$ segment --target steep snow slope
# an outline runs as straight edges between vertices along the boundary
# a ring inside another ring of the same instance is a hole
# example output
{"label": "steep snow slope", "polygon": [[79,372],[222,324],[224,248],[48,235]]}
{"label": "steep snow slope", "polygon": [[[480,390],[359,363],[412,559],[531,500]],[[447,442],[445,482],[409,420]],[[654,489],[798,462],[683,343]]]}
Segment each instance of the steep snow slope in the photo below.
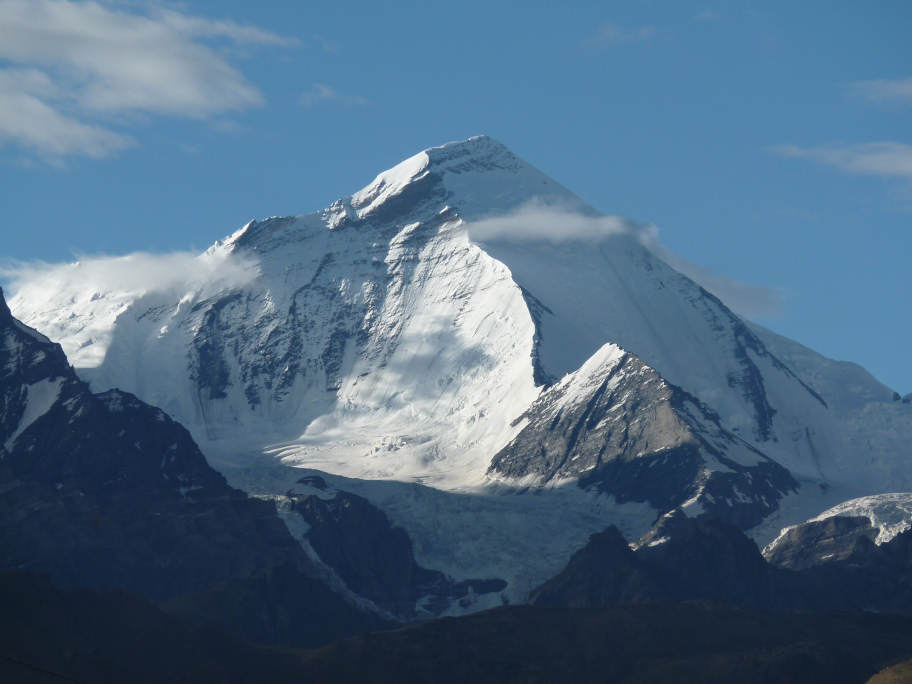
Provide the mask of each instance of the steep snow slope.
{"label": "steep snow slope", "polygon": [[[24,284],[10,305],[28,324],[54,333],[96,390],[120,386],[163,408],[186,425],[232,482],[253,490],[258,476],[247,467],[254,453],[353,479],[418,481],[439,489],[477,495],[502,477],[488,472],[492,457],[528,430],[536,412],[530,411],[547,386],[580,369],[588,377],[591,359],[609,342],[638,356],[645,375],[687,393],[690,429],[700,422],[730,460],[748,468],[773,460],[800,486],[775,524],[798,521],[850,496],[912,487],[903,444],[877,455],[888,467],[865,470],[859,446],[843,444],[825,401],[772,353],[756,333],[714,297],[660,260],[642,245],[635,226],[616,220],[608,232],[566,231],[561,223],[606,219],[491,138],[480,137],[427,150],[383,173],[359,192],[313,214],[251,222],[200,256],[201,263],[231,263],[233,279],[168,284],[114,292],[92,286],[60,288],[38,281]],[[530,231],[525,237],[476,229],[491,217],[529,216],[529,207],[545,208],[554,232]],[[415,537],[419,556],[429,507],[389,514]],[[493,553],[507,526],[493,523],[482,532],[469,526],[466,535],[487,534],[483,546]],[[608,514],[578,523],[573,539],[603,527]],[[559,508],[566,499],[559,486],[543,494],[539,506]],[[597,388],[610,368],[599,364],[584,386]],[[529,464],[534,454],[513,449],[513,460]],[[645,418],[638,405],[625,409],[632,420]],[[773,501],[793,485],[779,479]],[[473,576],[506,576],[487,566]],[[499,568],[507,573],[515,561],[501,558]],[[378,488],[361,494],[379,504]]]}

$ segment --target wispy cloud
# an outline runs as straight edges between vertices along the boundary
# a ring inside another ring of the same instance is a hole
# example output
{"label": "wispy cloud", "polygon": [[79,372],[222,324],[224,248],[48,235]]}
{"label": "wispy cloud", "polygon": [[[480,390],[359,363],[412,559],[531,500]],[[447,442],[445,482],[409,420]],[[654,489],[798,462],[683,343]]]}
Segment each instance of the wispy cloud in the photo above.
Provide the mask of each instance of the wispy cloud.
{"label": "wispy cloud", "polygon": [[152,16],[158,19],[164,24],[184,35],[209,38],[220,37],[229,39],[240,44],[291,47],[300,45],[301,41],[297,38],[278,35],[255,26],[244,24],[239,24],[229,20],[216,20],[186,15],[172,10],[156,9]]}
{"label": "wispy cloud", "polygon": [[0,278],[14,295],[25,292],[41,301],[52,299],[54,294],[63,291],[85,293],[114,291],[138,293],[161,292],[175,292],[179,296],[188,291],[224,286],[239,286],[252,280],[257,274],[257,262],[247,257],[241,257],[227,252],[211,250],[203,253],[177,252],[161,254],[140,252],[119,256],[80,256],[77,261],[66,263],[25,262],[0,262]]}
{"label": "wispy cloud", "polygon": [[584,40],[583,46],[590,50],[596,51],[618,45],[643,42],[652,39],[656,32],[654,27],[648,25],[639,27],[627,28],[611,23],[601,24],[594,36]]}
{"label": "wispy cloud", "polygon": [[42,96],[40,85],[51,82],[43,72],[27,72],[12,70],[0,70],[0,143],[14,143],[55,160],[72,155],[81,155],[98,158],[107,156],[131,146],[134,142],[130,137],[112,131],[100,126],[86,123],[63,113],[47,102],[47,95]]}
{"label": "wispy cloud", "polygon": [[0,0],[0,59],[12,65],[0,71],[0,143],[13,143],[52,160],[76,154],[97,157],[113,154],[134,143],[128,135],[113,129],[112,121],[126,114],[150,114],[202,119],[230,111],[241,110],[263,104],[262,94],[228,61],[225,53],[209,43],[218,39],[235,44],[287,47],[297,42],[254,26],[221,20],[214,20],[155,7],[142,14],[135,7],[66,0]]}
{"label": "wispy cloud", "polygon": [[803,147],[792,145],[783,145],[775,147],[773,151],[783,156],[804,159],[853,173],[901,179],[912,183],[912,145],[893,141]]}
{"label": "wispy cloud", "polygon": [[539,200],[533,200],[507,214],[488,217],[464,225],[470,239],[482,242],[541,242],[554,243],[577,242],[596,242],[616,236],[630,236],[670,266],[717,296],[731,308],[744,316],[753,317],[766,317],[780,312],[783,307],[783,298],[780,292],[773,288],[745,283],[713,272],[676,255],[661,243],[656,225],[640,223],[616,216],[580,213],[576,207],[549,204]]}
{"label": "wispy cloud", "polygon": [[359,96],[343,94],[328,85],[320,83],[315,83],[310,90],[301,94],[299,98],[299,103],[306,108],[311,108],[323,102],[334,102],[345,105],[365,105],[369,103],[369,99]]}
{"label": "wispy cloud", "polygon": [[470,238],[481,241],[492,240],[512,242],[542,241],[556,243],[571,241],[597,241],[609,236],[623,234],[634,234],[638,229],[637,224],[617,216],[581,214],[572,207],[551,204],[535,199],[506,214],[491,216],[466,224]]}
{"label": "wispy cloud", "polygon": [[897,79],[882,79],[854,82],[850,87],[856,94],[874,102],[888,104],[905,104],[912,105],[912,77]]}

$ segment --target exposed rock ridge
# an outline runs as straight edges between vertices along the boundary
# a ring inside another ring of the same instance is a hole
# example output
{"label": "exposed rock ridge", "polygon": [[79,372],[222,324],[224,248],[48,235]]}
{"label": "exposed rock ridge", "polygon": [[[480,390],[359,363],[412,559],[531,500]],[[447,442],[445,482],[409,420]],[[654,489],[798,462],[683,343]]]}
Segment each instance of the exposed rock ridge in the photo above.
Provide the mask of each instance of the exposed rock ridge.
{"label": "exposed rock ridge", "polygon": [[493,458],[489,472],[515,482],[539,486],[569,479],[612,495],[619,501],[647,501],[662,513],[686,504],[693,512],[710,512],[746,528],[755,524],[777,506],[778,499],[798,486],[788,471],[721,426],[716,415],[688,393],[664,381],[658,373],[632,354],[607,344],[576,372],[547,388],[519,420],[525,425],[518,435]]}

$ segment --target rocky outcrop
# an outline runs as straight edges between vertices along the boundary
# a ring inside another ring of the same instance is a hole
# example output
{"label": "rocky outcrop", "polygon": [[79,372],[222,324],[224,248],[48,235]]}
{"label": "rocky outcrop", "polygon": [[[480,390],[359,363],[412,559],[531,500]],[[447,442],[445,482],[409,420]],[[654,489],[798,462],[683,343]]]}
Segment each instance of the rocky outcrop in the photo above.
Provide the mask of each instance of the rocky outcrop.
{"label": "rocky outcrop", "polygon": [[810,522],[790,528],[763,552],[767,560],[774,565],[795,570],[803,570],[824,564],[845,562],[855,556],[868,553],[877,535],[877,529],[873,527],[867,518],[854,516],[834,516],[823,520]]}
{"label": "rocky outcrop", "polygon": [[772,564],[793,569],[801,569],[845,560],[857,553],[864,555],[868,546],[885,544],[900,534],[912,528],[912,494],[904,491],[866,496],[845,501],[802,523],[783,529],[778,536],[764,548],[763,554]]}
{"label": "rocky outcrop", "polygon": [[514,481],[540,485],[567,480],[613,495],[619,502],[644,500],[663,513],[686,503],[745,528],[757,523],[778,505],[779,498],[798,487],[789,472],[719,425],[718,417],[686,392],[665,382],[658,373],[635,356],[613,345],[605,345],[583,366],[543,392],[526,413],[517,420],[525,425],[514,439],[493,457],[489,473]]}
{"label": "rocky outcrop", "polygon": [[552,606],[588,607],[654,601],[664,596],[664,592],[618,530],[613,526],[591,536],[589,542],[573,556],[564,571],[540,587],[531,594],[529,602],[533,605]]}

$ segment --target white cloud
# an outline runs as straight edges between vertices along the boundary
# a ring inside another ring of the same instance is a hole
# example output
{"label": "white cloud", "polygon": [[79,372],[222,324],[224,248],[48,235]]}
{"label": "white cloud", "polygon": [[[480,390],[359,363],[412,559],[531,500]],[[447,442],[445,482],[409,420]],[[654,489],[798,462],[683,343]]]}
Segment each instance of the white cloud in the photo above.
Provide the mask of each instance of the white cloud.
{"label": "white cloud", "polygon": [[186,252],[159,254],[138,252],[122,256],[80,256],[77,261],[68,263],[22,262],[9,262],[0,266],[0,276],[13,294],[26,291],[47,293],[37,301],[51,300],[55,292],[129,292],[142,293],[175,291],[180,295],[187,291],[223,286],[241,285],[253,279],[257,272],[255,261],[222,251],[211,250],[202,254]]}
{"label": "white cloud", "polygon": [[296,38],[281,36],[251,25],[244,25],[226,20],[215,20],[185,15],[172,10],[160,10],[154,16],[180,33],[190,36],[209,37],[224,37],[241,44],[267,45],[285,47],[291,47],[300,45],[300,41]]}
{"label": "white cloud", "polygon": [[809,147],[802,147],[791,145],[784,145],[773,148],[773,151],[783,156],[805,159],[853,173],[903,179],[912,183],[912,145],[891,141]]}
{"label": "white cloud", "polygon": [[597,241],[612,235],[631,234],[637,229],[634,223],[620,217],[600,215],[588,216],[575,211],[571,207],[549,204],[535,199],[506,214],[488,217],[465,225],[471,238],[479,241],[492,240],[515,242],[542,241],[557,243],[569,241]]}
{"label": "white cloud", "polygon": [[51,159],[76,154],[103,156],[120,150],[132,143],[129,137],[110,129],[110,117],[136,113],[203,118],[263,104],[262,94],[206,40],[223,39],[238,44],[287,46],[297,42],[253,26],[192,16],[171,10],[156,9],[145,14],[106,4],[65,0],[0,0],[0,59],[15,66],[0,71],[0,140],[17,143]]}
{"label": "white cloud", "polygon": [[370,103],[365,97],[341,94],[333,88],[325,84],[319,83],[315,83],[310,91],[306,91],[300,95],[299,100],[300,104],[306,108],[310,108],[322,102],[331,101],[346,105],[364,105]]}
{"label": "white cloud", "polygon": [[655,35],[655,28],[651,26],[644,26],[633,28],[624,28],[614,23],[607,23],[600,26],[595,35],[584,41],[584,47],[597,50],[615,45],[634,43],[647,41]]}
{"label": "white cloud", "polygon": [[86,124],[61,113],[34,96],[24,93],[6,93],[0,90],[0,141],[14,142],[54,159],[76,154],[92,157],[104,157],[131,146],[131,138],[96,125]]}
{"label": "white cloud", "polygon": [[859,95],[874,102],[883,103],[912,104],[912,77],[898,79],[881,79],[852,83],[851,88]]}
{"label": "white cloud", "polygon": [[572,207],[548,204],[539,200],[534,200],[507,214],[488,217],[464,225],[470,238],[477,241],[562,243],[567,242],[596,242],[613,236],[626,235],[634,238],[659,258],[721,299],[728,306],[742,315],[750,317],[765,317],[781,312],[784,299],[778,290],[763,286],[748,284],[720,275],[677,256],[660,243],[658,229],[652,224],[643,224],[616,216],[582,214]]}
{"label": "white cloud", "polygon": [[46,103],[46,99],[56,97],[60,91],[47,75],[40,71],[32,69],[25,70],[9,69],[0,71],[0,145],[5,142],[16,143],[23,147],[56,159],[76,154],[92,157],[103,157],[130,146],[133,142],[130,138],[99,126],[85,123],[64,114]]}

